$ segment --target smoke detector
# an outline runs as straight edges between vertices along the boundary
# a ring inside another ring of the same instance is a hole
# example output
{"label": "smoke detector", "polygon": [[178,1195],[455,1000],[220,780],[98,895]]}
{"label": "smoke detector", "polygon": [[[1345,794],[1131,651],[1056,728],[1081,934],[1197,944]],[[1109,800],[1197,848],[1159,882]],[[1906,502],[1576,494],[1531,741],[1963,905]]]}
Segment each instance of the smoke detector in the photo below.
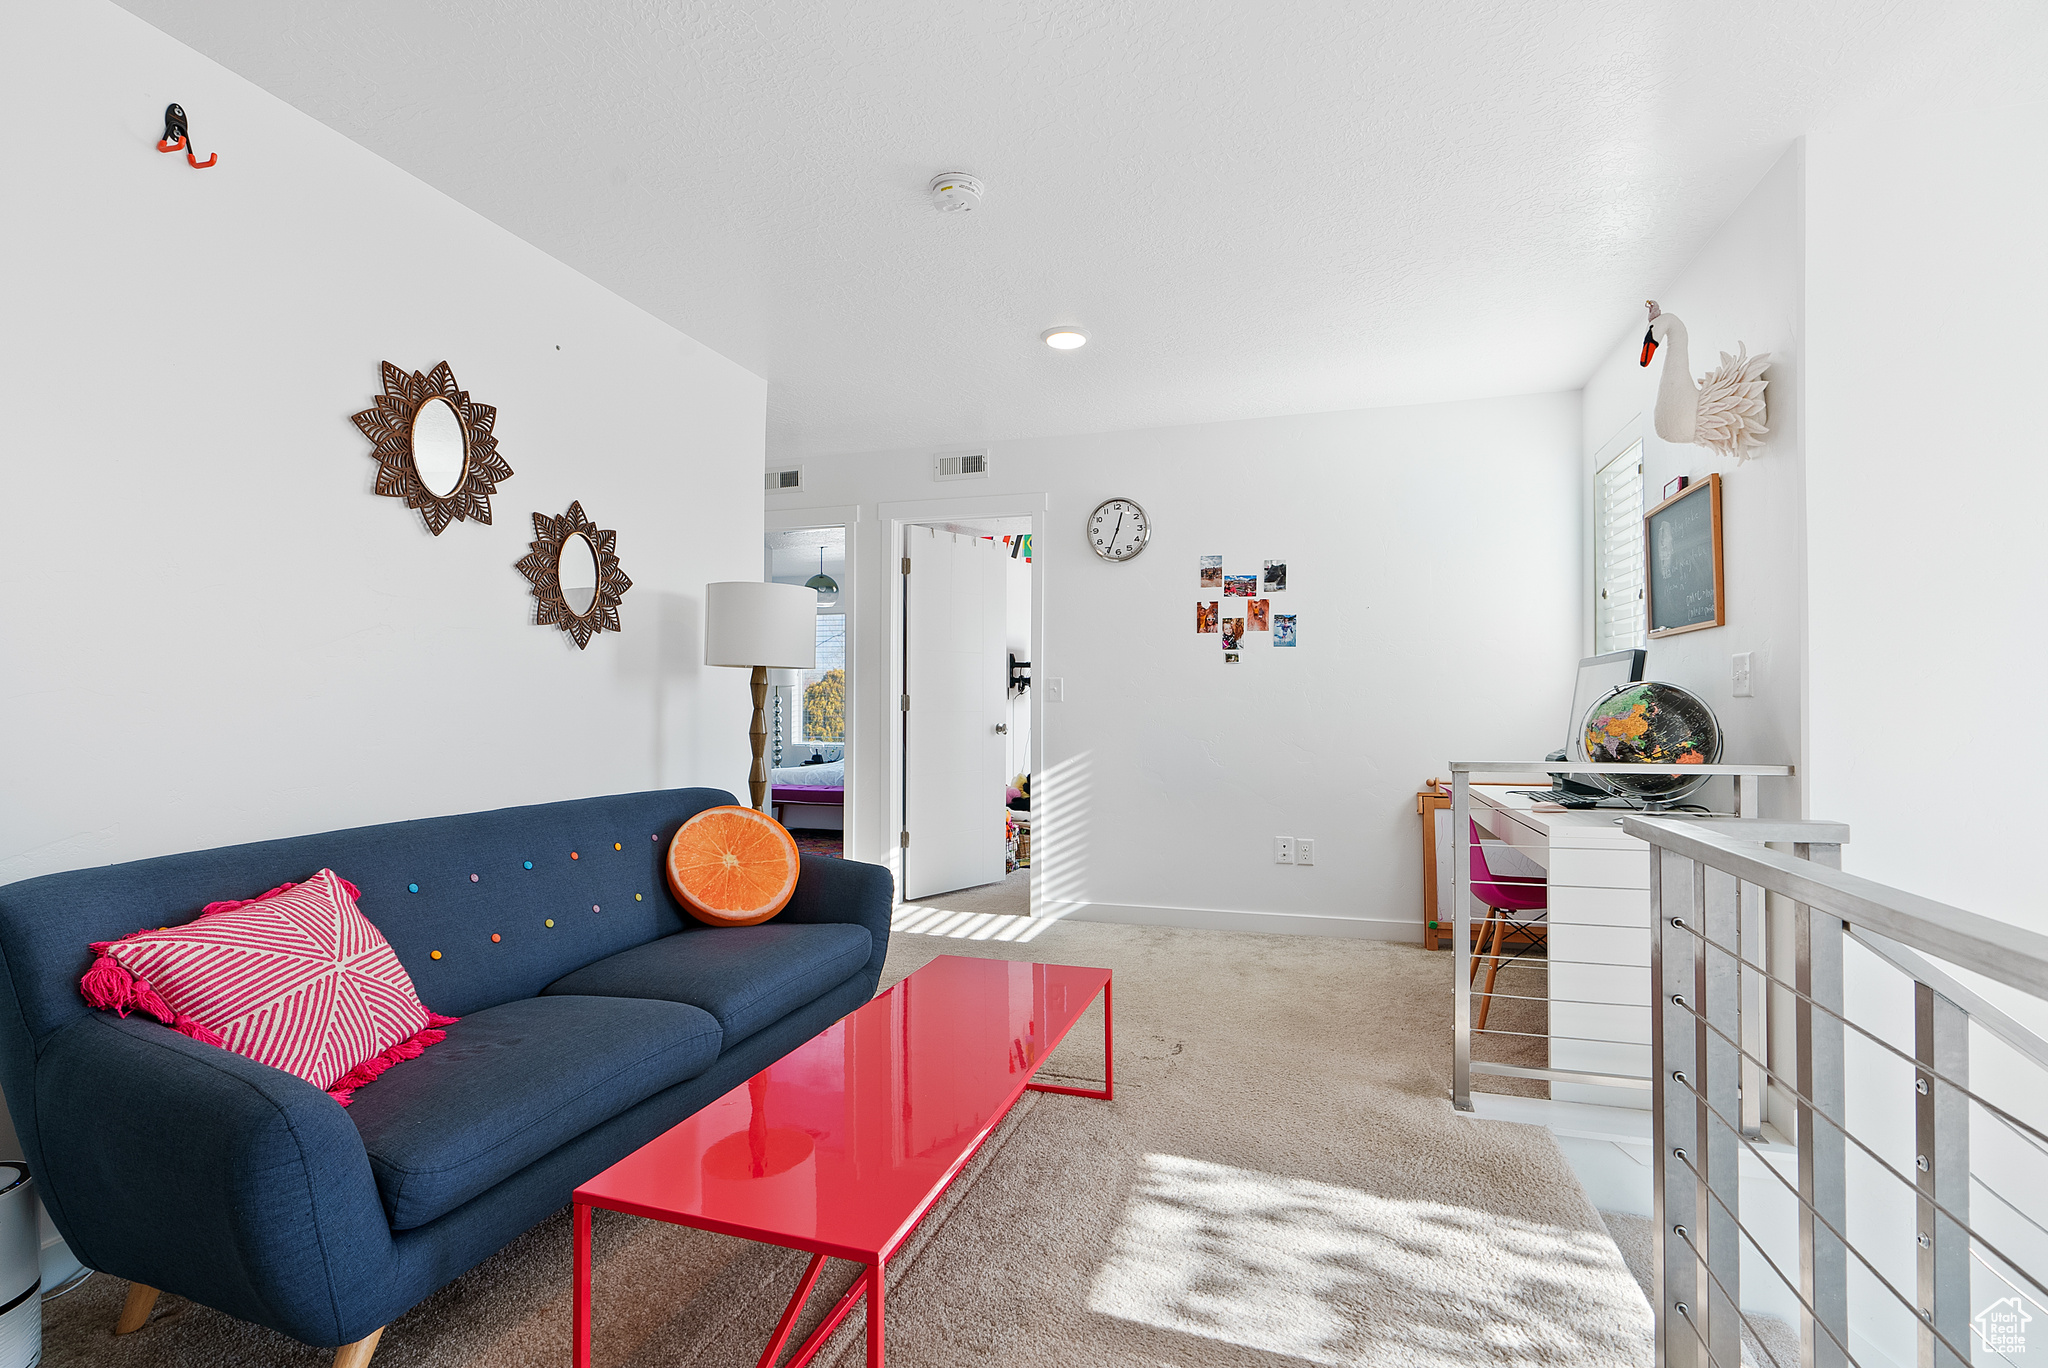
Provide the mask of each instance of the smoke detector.
{"label": "smoke detector", "polygon": [[948,172],[935,176],[930,183],[929,190],[935,209],[943,213],[970,211],[981,206],[984,190],[983,183],[975,176],[961,172]]}

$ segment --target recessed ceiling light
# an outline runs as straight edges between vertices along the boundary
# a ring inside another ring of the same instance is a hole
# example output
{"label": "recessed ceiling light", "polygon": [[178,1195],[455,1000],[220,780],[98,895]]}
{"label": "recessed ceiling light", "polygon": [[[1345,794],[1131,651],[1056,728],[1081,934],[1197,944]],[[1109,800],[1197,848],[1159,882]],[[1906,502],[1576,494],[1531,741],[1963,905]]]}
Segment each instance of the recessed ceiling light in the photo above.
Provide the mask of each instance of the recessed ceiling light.
{"label": "recessed ceiling light", "polygon": [[1087,343],[1087,335],[1077,327],[1063,325],[1049,329],[1042,334],[1042,340],[1051,348],[1062,350],[1070,350],[1080,348]]}

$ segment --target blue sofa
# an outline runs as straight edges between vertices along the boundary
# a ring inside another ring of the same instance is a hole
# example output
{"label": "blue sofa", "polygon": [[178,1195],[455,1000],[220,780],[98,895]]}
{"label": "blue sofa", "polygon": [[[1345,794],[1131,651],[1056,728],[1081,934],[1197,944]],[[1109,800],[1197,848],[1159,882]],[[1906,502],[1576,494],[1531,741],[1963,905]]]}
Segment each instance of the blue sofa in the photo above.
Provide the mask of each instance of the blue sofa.
{"label": "blue sofa", "polygon": [[[337,831],[49,875],[0,888],[0,1083],[40,1192],[59,1230],[83,1263],[150,1289],[164,1289],[361,1362],[387,1323],[567,1202],[574,1187],[726,1092],[871,998],[888,951],[891,875],[877,866],[806,856],[792,903],[758,928],[707,928],[687,916],[667,891],[662,862],[670,836],[694,812],[736,800],[724,791],[695,788],[613,796]],[[361,887],[360,909],[385,934],[430,1009],[461,1018],[444,1040],[360,1090],[348,1109],[300,1078],[177,1034],[140,1013],[123,1019],[89,1008],[76,990],[93,942],[191,919],[204,904],[304,879],[325,865]]]}

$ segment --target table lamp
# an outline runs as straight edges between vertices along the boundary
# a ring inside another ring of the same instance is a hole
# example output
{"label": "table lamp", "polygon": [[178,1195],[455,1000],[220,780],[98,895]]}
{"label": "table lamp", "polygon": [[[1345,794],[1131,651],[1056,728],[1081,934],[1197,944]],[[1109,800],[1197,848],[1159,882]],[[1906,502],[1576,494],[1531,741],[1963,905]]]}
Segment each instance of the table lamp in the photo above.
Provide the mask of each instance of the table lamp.
{"label": "table lamp", "polygon": [[770,669],[811,670],[816,662],[817,591],[806,586],[746,581],[709,583],[706,587],[706,665],[751,668],[753,713],[750,735],[753,760],[749,783],[753,808],[764,812],[769,784],[764,752],[767,737],[766,700]]}

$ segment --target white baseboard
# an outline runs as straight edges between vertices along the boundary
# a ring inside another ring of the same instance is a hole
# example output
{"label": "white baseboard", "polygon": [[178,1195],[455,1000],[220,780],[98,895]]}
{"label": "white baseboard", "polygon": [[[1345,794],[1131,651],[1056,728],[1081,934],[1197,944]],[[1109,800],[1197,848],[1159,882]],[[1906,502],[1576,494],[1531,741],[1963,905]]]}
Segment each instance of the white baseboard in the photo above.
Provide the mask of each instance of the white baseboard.
{"label": "white baseboard", "polygon": [[1396,942],[1420,945],[1422,929],[1419,920],[1360,918],[1329,915],[1185,908],[1045,899],[1039,915],[1070,920],[1268,934],[1328,936]]}

